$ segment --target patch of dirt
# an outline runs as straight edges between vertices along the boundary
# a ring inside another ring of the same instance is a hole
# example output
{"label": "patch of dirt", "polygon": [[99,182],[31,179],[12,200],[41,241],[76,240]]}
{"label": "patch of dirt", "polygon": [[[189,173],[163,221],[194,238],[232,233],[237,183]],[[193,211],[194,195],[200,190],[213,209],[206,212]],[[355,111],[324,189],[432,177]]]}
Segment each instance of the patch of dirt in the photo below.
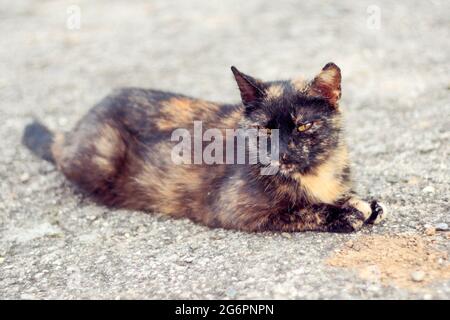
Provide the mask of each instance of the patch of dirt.
{"label": "patch of dirt", "polygon": [[416,235],[372,235],[368,236],[362,236],[353,241],[347,242],[344,248],[340,250],[327,260],[326,263],[331,266],[355,269],[362,278],[371,281],[380,282],[384,285],[394,285],[411,290],[423,288],[433,282],[450,279],[450,266],[447,253],[436,248],[433,239],[428,237],[426,238]]}

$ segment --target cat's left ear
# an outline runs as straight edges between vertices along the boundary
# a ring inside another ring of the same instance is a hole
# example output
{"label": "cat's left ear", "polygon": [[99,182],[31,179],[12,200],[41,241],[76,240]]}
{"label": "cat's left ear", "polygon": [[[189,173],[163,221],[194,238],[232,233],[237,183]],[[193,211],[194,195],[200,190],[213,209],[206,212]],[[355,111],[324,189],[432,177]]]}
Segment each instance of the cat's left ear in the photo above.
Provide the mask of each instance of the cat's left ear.
{"label": "cat's left ear", "polygon": [[249,106],[253,105],[257,102],[262,100],[265,96],[264,83],[261,81],[245,74],[239,71],[236,67],[232,66],[231,69],[236,81],[239,88],[242,100],[245,106]]}
{"label": "cat's left ear", "polygon": [[341,73],[340,68],[336,65],[331,62],[324,66],[322,70],[314,79],[311,83],[308,91],[308,95],[320,97],[324,98],[330,102],[330,104],[336,108],[338,107],[338,102],[341,97]]}

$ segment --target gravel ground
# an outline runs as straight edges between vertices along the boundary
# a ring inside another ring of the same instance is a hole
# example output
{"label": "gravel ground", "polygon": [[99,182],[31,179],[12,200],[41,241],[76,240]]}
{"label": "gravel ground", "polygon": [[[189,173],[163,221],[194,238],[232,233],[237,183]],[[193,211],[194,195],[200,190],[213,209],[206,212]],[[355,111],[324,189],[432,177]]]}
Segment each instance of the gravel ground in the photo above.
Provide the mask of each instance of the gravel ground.
{"label": "gravel ground", "polygon": [[[401,4],[390,1],[241,1],[35,1],[1,1],[0,7],[0,173],[0,298],[108,298],[308,298],[404,299],[419,298],[450,299],[450,280],[442,279],[421,290],[413,290],[362,279],[354,270],[328,266],[324,261],[348,241],[358,242],[362,234],[383,235],[406,233],[423,235],[423,229],[438,223],[449,223],[450,86],[448,61],[450,57],[449,1],[409,1]],[[95,103],[115,87],[135,86],[165,89],[218,101],[236,102],[240,99],[229,68],[233,64],[245,72],[266,79],[287,78],[301,75],[312,76],[328,61],[334,61],[343,70],[343,101],[358,190],[363,197],[380,199],[390,207],[391,217],[385,224],[350,235],[315,233],[281,234],[255,234],[209,229],[184,220],[173,220],[140,212],[113,211],[97,206],[77,193],[54,167],[32,156],[20,143],[22,128],[36,116],[56,130],[69,129]],[[81,29],[72,31],[66,27],[67,7],[75,2],[81,9]],[[444,251],[450,252],[447,233],[439,231],[434,240]],[[379,30],[375,21],[377,8],[380,14]]]}

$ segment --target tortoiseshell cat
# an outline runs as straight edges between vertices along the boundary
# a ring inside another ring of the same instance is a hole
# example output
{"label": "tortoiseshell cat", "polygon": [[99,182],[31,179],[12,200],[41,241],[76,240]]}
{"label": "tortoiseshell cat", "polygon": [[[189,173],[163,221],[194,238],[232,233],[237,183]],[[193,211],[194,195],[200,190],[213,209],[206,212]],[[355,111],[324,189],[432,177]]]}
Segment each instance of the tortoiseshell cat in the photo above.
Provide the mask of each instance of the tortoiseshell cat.
{"label": "tortoiseshell cat", "polygon": [[[352,190],[347,149],[344,139],[338,102],[341,95],[341,69],[329,62],[311,82],[301,80],[264,82],[244,74],[232,67],[242,98],[242,105],[218,104],[167,92],[134,88],[120,89],[108,96],[92,109],[70,133],[54,134],[37,122],[27,126],[23,140],[25,145],[42,158],[55,163],[65,176],[99,203],[112,207],[159,212],[176,217],[186,217],[209,226],[252,231],[284,231],[291,232],[308,230],[338,232],[351,232],[359,229],[365,224],[379,223],[385,216],[387,211],[376,201],[368,203],[359,199]],[[261,175],[258,164],[175,165],[171,160],[171,133],[178,128],[192,128],[194,120],[202,120],[204,128],[244,128],[255,127],[279,130],[279,171],[274,175]]]}

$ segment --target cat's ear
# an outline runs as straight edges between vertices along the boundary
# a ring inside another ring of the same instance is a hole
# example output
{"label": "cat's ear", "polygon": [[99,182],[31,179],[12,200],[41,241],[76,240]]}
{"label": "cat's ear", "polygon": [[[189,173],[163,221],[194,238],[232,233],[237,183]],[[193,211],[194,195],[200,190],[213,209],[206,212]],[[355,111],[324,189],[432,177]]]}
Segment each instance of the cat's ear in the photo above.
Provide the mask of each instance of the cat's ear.
{"label": "cat's ear", "polygon": [[251,105],[258,101],[262,100],[265,94],[263,82],[259,80],[245,74],[239,71],[236,67],[232,66],[231,70],[234,76],[241,94],[242,102],[246,105]]}
{"label": "cat's ear", "polygon": [[320,97],[324,98],[329,101],[331,105],[337,108],[338,106],[338,102],[341,96],[341,73],[340,68],[336,65],[331,62],[324,66],[322,70],[314,79],[311,83],[308,91],[308,95]]}

